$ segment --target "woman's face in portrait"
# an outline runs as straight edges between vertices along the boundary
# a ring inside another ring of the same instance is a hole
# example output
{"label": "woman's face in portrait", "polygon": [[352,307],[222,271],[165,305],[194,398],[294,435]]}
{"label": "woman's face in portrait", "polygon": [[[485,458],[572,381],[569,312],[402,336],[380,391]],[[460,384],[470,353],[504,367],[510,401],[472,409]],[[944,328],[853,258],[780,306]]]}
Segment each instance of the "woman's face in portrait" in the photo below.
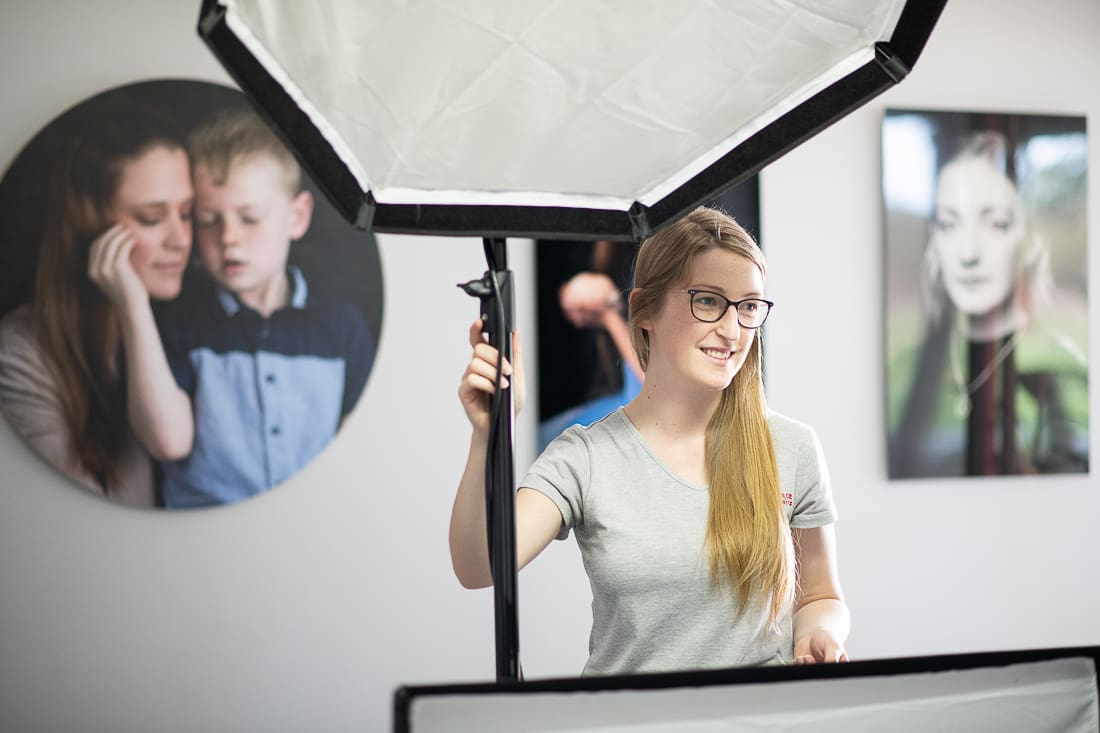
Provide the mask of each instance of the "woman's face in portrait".
{"label": "woman's face in portrait", "polygon": [[131,265],[147,289],[151,298],[163,300],[175,298],[180,292],[183,275],[189,259],[192,237],[192,214],[193,196],[188,158],[182,149],[157,146],[123,165],[120,184],[114,198],[112,212],[115,219],[125,225],[135,238],[135,245],[131,253]]}
{"label": "woman's face in portrait", "polygon": [[941,262],[945,289],[957,308],[966,315],[979,315],[987,313],[1003,303],[1011,296],[1024,232],[1024,216],[1015,187],[991,162],[983,158],[968,157],[950,163],[941,170],[937,190],[938,201],[932,224],[931,239]]}

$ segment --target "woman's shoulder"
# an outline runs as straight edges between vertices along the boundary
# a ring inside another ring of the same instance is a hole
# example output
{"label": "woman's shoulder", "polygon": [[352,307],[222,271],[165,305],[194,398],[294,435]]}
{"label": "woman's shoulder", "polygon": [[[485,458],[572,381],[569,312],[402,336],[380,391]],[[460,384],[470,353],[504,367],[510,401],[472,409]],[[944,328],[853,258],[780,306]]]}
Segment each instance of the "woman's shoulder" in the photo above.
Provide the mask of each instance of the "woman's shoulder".
{"label": "woman's shoulder", "polygon": [[582,450],[586,452],[599,451],[603,444],[619,442],[624,434],[629,434],[634,430],[621,406],[606,415],[588,424],[575,423],[567,427],[547,444],[547,450],[554,448],[558,450]]}
{"label": "woman's shoulder", "polygon": [[767,415],[768,424],[774,441],[802,440],[816,440],[816,432],[812,426],[807,423],[769,408]]}
{"label": "woman's shoulder", "polygon": [[0,321],[0,354],[9,359],[13,357],[23,358],[38,355],[40,351],[35,334],[32,311],[29,305],[22,305],[7,313]]}
{"label": "woman's shoulder", "polygon": [[32,317],[31,308],[29,304],[23,304],[18,306],[7,313],[0,320],[0,332],[6,335],[10,335],[18,337],[31,333]]}
{"label": "woman's shoulder", "polygon": [[16,402],[30,395],[51,400],[60,399],[57,393],[57,377],[51,361],[39,344],[31,308],[24,305],[13,310],[0,319],[0,400],[10,407]]}

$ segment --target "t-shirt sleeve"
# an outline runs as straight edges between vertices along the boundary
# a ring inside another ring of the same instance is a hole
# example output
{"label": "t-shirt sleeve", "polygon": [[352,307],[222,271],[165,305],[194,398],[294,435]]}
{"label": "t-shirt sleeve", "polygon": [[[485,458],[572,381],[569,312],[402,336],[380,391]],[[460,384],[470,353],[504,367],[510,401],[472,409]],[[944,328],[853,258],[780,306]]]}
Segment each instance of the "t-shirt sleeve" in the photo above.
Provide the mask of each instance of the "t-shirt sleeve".
{"label": "t-shirt sleeve", "polygon": [[534,489],[545,495],[555,503],[562,515],[562,527],[556,539],[563,540],[568,538],[570,530],[583,524],[583,512],[584,496],[591,474],[590,447],[582,429],[573,425],[553,440],[531,466],[518,486]]}
{"label": "t-shirt sleeve", "polygon": [[790,524],[792,528],[812,528],[824,526],[837,520],[837,512],[833,499],[828,469],[821,444],[814,430],[808,426],[801,426],[796,448],[797,467],[795,492],[792,518]]}

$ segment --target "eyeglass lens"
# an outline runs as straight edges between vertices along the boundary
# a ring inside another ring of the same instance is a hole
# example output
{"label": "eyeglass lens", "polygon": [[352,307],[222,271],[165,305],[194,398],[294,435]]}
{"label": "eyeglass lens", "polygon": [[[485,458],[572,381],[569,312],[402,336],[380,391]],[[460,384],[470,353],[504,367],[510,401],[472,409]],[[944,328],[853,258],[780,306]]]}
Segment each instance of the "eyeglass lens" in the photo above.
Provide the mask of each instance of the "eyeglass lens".
{"label": "eyeglass lens", "polygon": [[[698,319],[709,322],[714,322],[719,320],[733,302],[719,294],[705,291],[697,291],[692,294],[691,303],[693,315]],[[766,301],[758,299],[747,299],[738,302],[736,306],[738,322],[744,327],[753,328],[760,326],[766,320],[770,307]]]}

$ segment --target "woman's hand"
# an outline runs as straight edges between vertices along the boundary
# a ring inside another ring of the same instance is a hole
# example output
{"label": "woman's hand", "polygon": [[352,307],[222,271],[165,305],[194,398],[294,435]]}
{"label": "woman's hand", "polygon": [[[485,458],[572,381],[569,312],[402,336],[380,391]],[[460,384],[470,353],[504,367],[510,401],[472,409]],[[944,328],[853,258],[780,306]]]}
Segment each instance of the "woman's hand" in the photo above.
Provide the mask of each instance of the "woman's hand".
{"label": "woman's hand", "polygon": [[565,317],[577,328],[602,326],[605,316],[610,309],[618,310],[621,302],[621,294],[610,277],[602,273],[582,272],[575,275],[559,288],[559,302]]}
{"label": "woman's hand", "polygon": [[824,629],[818,629],[796,640],[794,646],[794,664],[801,664],[848,662],[848,656],[843,645],[837,641],[829,631]]}
{"label": "woman's hand", "polygon": [[[473,352],[462,379],[459,390],[459,396],[465,411],[475,431],[488,433],[490,416],[490,396],[494,392],[497,368],[498,350],[486,342],[481,319],[476,319],[470,327],[469,339]],[[515,370],[507,360],[503,362],[502,387],[512,385],[515,410],[518,414],[525,403],[525,378],[522,364],[520,339],[517,332],[513,338],[513,355],[516,366]]]}
{"label": "woman's hand", "polygon": [[89,255],[88,276],[112,303],[121,310],[127,310],[143,302],[148,303],[149,297],[148,291],[131,264],[130,257],[136,242],[134,237],[124,224],[118,223],[107,230],[93,241]]}

